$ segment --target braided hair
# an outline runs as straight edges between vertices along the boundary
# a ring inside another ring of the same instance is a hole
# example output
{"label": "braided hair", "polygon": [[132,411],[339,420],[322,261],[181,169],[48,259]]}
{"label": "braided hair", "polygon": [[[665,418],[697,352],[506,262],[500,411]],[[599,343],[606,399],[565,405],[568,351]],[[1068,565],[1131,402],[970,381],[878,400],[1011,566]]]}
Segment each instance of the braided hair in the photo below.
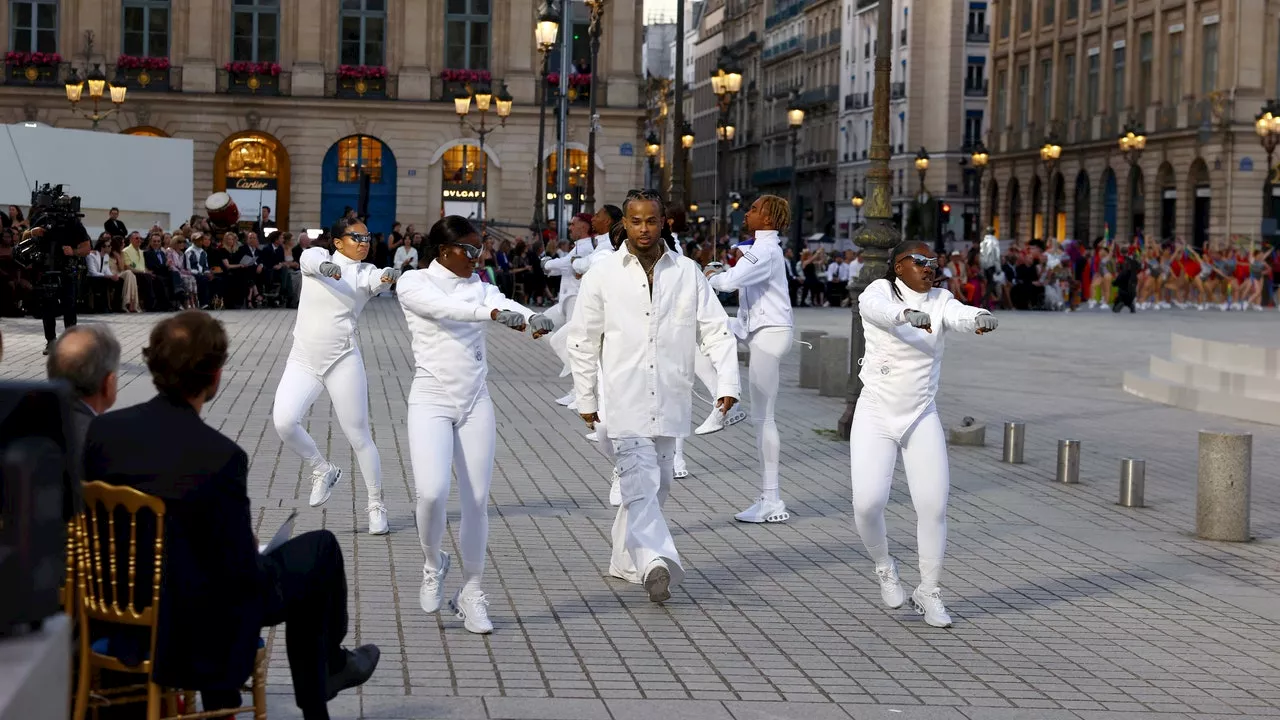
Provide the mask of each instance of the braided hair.
{"label": "braided hair", "polygon": [[901,301],[903,297],[895,282],[898,277],[896,271],[896,262],[899,257],[921,250],[929,250],[928,244],[918,240],[904,240],[894,247],[888,259],[887,267],[883,278],[889,281],[890,288],[896,298]]}
{"label": "braided hair", "polygon": [[468,219],[457,215],[450,215],[442,218],[431,227],[423,244],[422,253],[422,259],[429,263],[437,259],[442,247],[452,244],[460,243],[462,239],[477,233],[476,229]]}
{"label": "braided hair", "polygon": [[784,234],[789,228],[791,223],[791,211],[789,203],[786,199],[775,195],[761,195],[758,199],[761,205],[760,212],[767,220],[774,230]]}

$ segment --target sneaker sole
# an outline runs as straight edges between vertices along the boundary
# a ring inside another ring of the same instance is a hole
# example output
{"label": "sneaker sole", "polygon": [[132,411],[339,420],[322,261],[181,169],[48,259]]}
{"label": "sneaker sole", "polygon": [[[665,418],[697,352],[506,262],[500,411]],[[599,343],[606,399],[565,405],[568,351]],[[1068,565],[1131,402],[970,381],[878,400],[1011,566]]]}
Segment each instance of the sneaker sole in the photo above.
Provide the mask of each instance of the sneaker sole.
{"label": "sneaker sole", "polygon": [[906,602],[905,595],[897,604],[893,604],[886,598],[882,591],[882,600],[887,608],[892,609],[900,609]]}
{"label": "sneaker sole", "polygon": [[474,628],[470,623],[465,612],[460,607],[454,598],[449,601],[449,607],[454,613],[456,619],[463,621],[466,630],[474,634],[492,634],[492,627],[488,628]]}
{"label": "sneaker sole", "polygon": [[682,471],[674,472],[673,477],[676,479],[682,479],[687,478],[691,475],[688,470]]}
{"label": "sneaker sole", "polygon": [[762,519],[746,519],[735,515],[735,519],[740,522],[755,524],[759,524],[778,523],[785,522],[791,518],[790,512],[783,511],[783,512],[770,515]]}
{"label": "sneaker sole", "polygon": [[333,489],[341,478],[342,472],[339,467],[333,481],[329,485],[322,499],[316,502],[309,499],[309,505],[312,507],[318,507],[324,504],[330,497]]}
{"label": "sneaker sole", "polygon": [[948,628],[952,627],[952,623],[948,622],[944,624],[937,624],[929,620],[924,607],[917,602],[913,595],[908,599],[913,610],[916,614],[924,616],[926,623],[933,627],[940,628]]}
{"label": "sneaker sole", "polygon": [[370,528],[367,534],[374,536],[380,536],[389,534],[389,527],[376,531],[371,527]]}
{"label": "sneaker sole", "polygon": [[650,601],[660,603],[670,599],[671,595],[670,590],[670,571],[665,567],[658,567],[651,571],[644,579],[644,586]]}

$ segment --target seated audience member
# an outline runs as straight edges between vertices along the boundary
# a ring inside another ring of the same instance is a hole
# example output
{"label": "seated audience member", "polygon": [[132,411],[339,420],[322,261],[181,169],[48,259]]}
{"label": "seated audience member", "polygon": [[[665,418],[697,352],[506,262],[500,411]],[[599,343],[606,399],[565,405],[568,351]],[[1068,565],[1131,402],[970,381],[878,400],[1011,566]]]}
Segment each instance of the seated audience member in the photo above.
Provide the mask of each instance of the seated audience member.
{"label": "seated audience member", "polygon": [[67,329],[55,342],[46,362],[47,377],[52,381],[63,381],[69,385],[73,399],[71,407],[71,434],[68,440],[68,460],[73,489],[64,502],[64,518],[70,520],[79,508],[79,483],[82,479],[84,443],[91,421],[111,408],[115,403],[117,396],[117,383],[121,346],[108,326],[97,324],[80,324]]}
{"label": "seated audience member", "polygon": [[[98,417],[91,424],[84,450],[86,477],[131,487],[162,499],[166,503],[164,572],[153,678],[160,685],[200,691],[206,711],[240,706],[239,687],[251,675],[262,627],[283,623],[296,703],[307,720],[327,720],[327,702],[343,690],[361,685],[372,675],[379,658],[378,647],[368,644],[350,652],[340,645],[348,630],[347,586],[341,550],[334,535],[326,530],[303,533],[265,555],[259,554],[247,490],[248,457],[239,446],[201,420],[200,411],[218,393],[229,342],[222,325],[204,312],[186,311],[157,323],[142,353],[159,394],[150,401]],[[136,587],[149,597],[153,560],[139,556]],[[112,635],[112,655],[116,646],[129,647]]]}

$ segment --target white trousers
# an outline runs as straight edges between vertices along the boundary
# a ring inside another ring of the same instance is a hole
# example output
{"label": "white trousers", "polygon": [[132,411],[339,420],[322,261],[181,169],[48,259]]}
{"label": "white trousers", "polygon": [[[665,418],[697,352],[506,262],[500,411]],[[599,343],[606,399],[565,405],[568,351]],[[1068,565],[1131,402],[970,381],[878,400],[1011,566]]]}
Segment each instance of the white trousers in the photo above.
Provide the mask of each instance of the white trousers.
{"label": "white trousers", "polygon": [[[763,491],[767,495],[776,495],[779,485],[780,440],[775,419],[775,411],[779,388],[781,359],[791,350],[793,335],[792,327],[778,326],[758,329],[749,335],[746,341],[750,354],[748,369],[748,382],[750,402],[749,412],[751,420],[757,431],[757,456],[761,465]],[[714,404],[717,375],[709,359],[698,352],[695,358],[695,370],[699,378],[709,389]]]}
{"label": "white trousers", "polygon": [[917,515],[917,538],[922,587],[929,589],[938,588],[946,545],[946,511],[949,492],[948,458],[944,432],[936,410],[929,408],[899,441],[888,432],[882,418],[887,412],[874,401],[865,399],[857,404],[851,431],[852,498],[857,529],[868,552],[878,566],[887,566],[890,559],[884,513],[888,500],[897,458],[900,452],[913,505]]}
{"label": "white trousers", "polygon": [[461,511],[460,544],[464,578],[463,593],[478,590],[486,559],[488,528],[488,501],[493,470],[496,434],[496,421],[492,402],[487,393],[478,398],[469,412],[441,404],[409,404],[408,409],[408,426],[411,461],[417,496],[416,519],[420,542],[425,556],[424,569],[437,572],[447,520],[446,508],[453,474],[458,478]]}
{"label": "white trousers", "polygon": [[577,294],[565,299],[548,309],[545,314],[555,324],[555,329],[548,338],[550,346],[555,354],[562,362],[561,378],[567,376],[571,373],[568,359],[566,326],[572,318],[576,306]]}
{"label": "white trousers", "polygon": [[367,379],[361,354],[354,350],[336,361],[325,374],[320,375],[293,359],[288,360],[274,399],[273,417],[276,430],[283,443],[309,463],[313,471],[322,469],[328,463],[313,439],[303,427],[302,421],[323,390],[328,392],[339,425],[351,445],[365,483],[370,503],[382,501],[380,456],[372,438],[369,417]]}
{"label": "white trousers", "polygon": [[617,438],[612,441],[620,476],[622,503],[617,512],[612,530],[612,548],[610,574],[637,584],[642,583],[645,573],[656,560],[664,560],[671,574],[671,587],[678,585],[684,574],[669,528],[662,512],[672,481],[675,439],[668,437],[650,438]]}

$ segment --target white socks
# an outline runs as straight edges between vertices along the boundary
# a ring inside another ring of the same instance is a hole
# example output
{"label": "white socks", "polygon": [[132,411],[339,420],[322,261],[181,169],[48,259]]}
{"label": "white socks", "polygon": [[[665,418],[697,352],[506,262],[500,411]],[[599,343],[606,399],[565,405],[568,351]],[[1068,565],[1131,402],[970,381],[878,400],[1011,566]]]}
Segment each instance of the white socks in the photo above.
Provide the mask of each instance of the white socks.
{"label": "white socks", "polygon": [[940,586],[940,576],[942,568],[942,559],[931,560],[920,558],[920,568],[921,578],[920,587],[925,590],[929,591],[938,589]]}
{"label": "white socks", "polygon": [[892,559],[889,553],[887,543],[874,546],[867,546],[868,553],[874,561],[877,568],[884,568],[890,566]]}

